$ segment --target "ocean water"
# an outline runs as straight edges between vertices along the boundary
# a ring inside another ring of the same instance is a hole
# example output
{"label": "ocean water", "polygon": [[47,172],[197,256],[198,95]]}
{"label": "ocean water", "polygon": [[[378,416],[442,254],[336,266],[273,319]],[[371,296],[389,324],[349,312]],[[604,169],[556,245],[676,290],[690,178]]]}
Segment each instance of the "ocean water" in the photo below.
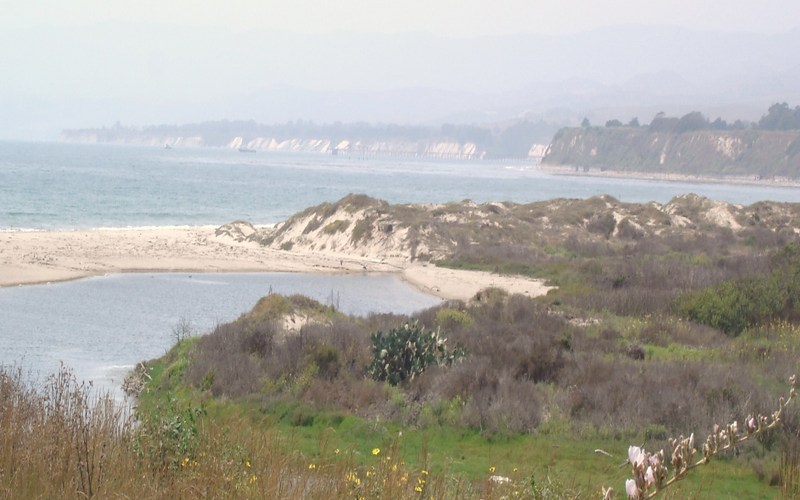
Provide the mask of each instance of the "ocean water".
{"label": "ocean water", "polygon": [[224,149],[165,149],[149,147],[0,142],[0,230],[153,226],[220,225],[240,218],[259,225],[278,222],[310,206],[335,201],[350,193],[362,193],[394,203],[437,203],[470,199],[477,202],[496,201],[528,202],[563,197],[579,199],[606,193],[626,202],[666,202],[674,196],[690,192],[733,203],[748,204],[761,200],[800,201],[800,189],[774,186],[753,186],[562,176],[537,171],[532,164],[520,161],[420,161],[379,158],[369,160],[319,154],[260,152],[252,155]]}
{"label": "ocean water", "polygon": [[[666,202],[674,196],[691,192],[732,203],[748,204],[760,200],[799,201],[800,190],[793,188],[561,176],[539,172],[527,162],[412,161],[381,158],[364,159],[316,154],[269,153],[243,154],[233,150],[194,149],[0,142],[0,231],[115,227],[190,226],[220,225],[240,218],[256,224],[276,223],[309,206],[335,201],[350,193],[363,193],[395,203],[438,203],[463,200],[528,202],[562,197],[579,199],[606,193],[626,202]],[[181,319],[189,320],[201,333],[250,309],[268,291],[306,294],[324,302],[335,295],[346,313],[392,312],[407,313],[438,303],[438,299],[423,294],[392,276],[331,276],[266,274],[173,275],[169,274],[108,276],[55,284],[0,289],[0,365],[14,364],[41,376],[56,370],[61,362],[73,368],[80,378],[92,381],[96,386],[116,390],[125,372],[136,362],[162,355],[172,343],[171,331]]]}

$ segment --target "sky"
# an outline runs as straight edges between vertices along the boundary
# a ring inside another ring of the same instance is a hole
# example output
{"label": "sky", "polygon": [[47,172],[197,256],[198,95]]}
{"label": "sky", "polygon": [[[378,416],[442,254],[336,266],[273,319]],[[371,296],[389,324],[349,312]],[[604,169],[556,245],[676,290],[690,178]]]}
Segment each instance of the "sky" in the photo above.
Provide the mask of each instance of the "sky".
{"label": "sky", "polygon": [[800,3],[796,0],[622,0],[286,0],[228,0],[224,1],[192,0],[31,0],[1,0],[1,27],[24,27],[40,25],[78,26],[107,21],[150,22],[195,26],[217,26],[239,31],[268,28],[308,34],[320,34],[337,30],[361,32],[395,33],[417,31],[452,37],[526,33],[547,34],[569,34],[617,24],[665,24],[701,30],[728,31],[744,31],[769,34],[780,33],[800,26]]}
{"label": "sky", "polygon": [[[589,80],[600,85],[616,85],[641,77],[639,87],[690,88],[704,72],[708,86],[736,71],[774,83],[775,92],[744,103],[757,111],[774,100],[792,100],[782,88],[794,89],[800,69],[800,52],[782,50],[800,38],[800,0],[362,0],[0,0],[0,139],[53,139],[65,128],[92,128],[117,123],[143,125],[230,119],[254,119],[268,124],[296,119],[322,121],[357,120],[411,123],[442,120],[473,120],[475,116],[511,116],[567,106],[580,115],[597,102],[558,103],[562,81]],[[518,97],[524,101],[543,93],[554,97],[546,105],[512,102],[501,95],[542,85]],[[472,95],[456,92],[488,94],[483,104],[475,106]],[[689,29],[692,33],[661,32],[661,27]],[[700,42],[709,42],[705,52],[694,50]],[[734,90],[748,93],[749,80]],[[580,102],[580,87],[571,92]],[[711,57],[715,68],[705,67]],[[686,108],[695,102],[678,102]]]}

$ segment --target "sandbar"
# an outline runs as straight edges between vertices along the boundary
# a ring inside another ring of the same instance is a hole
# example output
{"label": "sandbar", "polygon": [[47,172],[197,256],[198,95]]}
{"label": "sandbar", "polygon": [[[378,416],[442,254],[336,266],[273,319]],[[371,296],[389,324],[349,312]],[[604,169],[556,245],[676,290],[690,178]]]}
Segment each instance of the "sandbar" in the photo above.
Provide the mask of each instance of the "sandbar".
{"label": "sandbar", "polygon": [[0,232],[0,287],[16,286],[61,281],[106,274],[142,272],[286,272],[313,273],[395,273],[422,291],[447,300],[469,300],[479,291],[488,287],[501,287],[509,292],[535,296],[544,294],[550,289],[539,280],[482,272],[445,269],[423,263],[398,260],[387,262],[340,253],[277,250],[249,241],[238,241],[226,236],[216,236],[214,226],[200,227],[133,228],[54,231],[18,231]]}

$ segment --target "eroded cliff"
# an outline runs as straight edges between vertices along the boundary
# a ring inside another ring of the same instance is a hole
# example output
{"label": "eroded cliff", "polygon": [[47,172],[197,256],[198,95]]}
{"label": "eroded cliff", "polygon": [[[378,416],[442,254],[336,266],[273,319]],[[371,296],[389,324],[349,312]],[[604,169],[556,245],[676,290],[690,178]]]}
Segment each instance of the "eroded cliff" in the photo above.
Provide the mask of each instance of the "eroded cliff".
{"label": "eroded cliff", "polygon": [[546,165],[565,165],[583,169],[603,169],[636,172],[723,176],[729,175],[767,178],[780,177],[794,179],[800,177],[800,131],[732,130],[721,131],[701,130],[680,133],[666,132],[654,132],[645,127],[583,127],[562,129],[555,135],[542,163]]}

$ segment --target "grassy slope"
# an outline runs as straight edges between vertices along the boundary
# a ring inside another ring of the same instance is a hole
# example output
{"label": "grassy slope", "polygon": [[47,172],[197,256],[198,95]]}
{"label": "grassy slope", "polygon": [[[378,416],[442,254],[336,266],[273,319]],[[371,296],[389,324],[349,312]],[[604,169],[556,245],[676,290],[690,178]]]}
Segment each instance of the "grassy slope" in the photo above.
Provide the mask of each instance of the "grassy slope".
{"label": "grassy slope", "polygon": [[[479,492],[490,475],[495,474],[511,478],[521,497],[536,496],[530,484],[549,485],[557,498],[563,495],[584,497],[596,495],[601,485],[620,486],[629,475],[628,467],[620,465],[626,460],[630,439],[598,435],[582,437],[574,435],[567,424],[530,435],[486,436],[477,431],[454,426],[408,427],[396,423],[370,420],[333,410],[313,410],[299,403],[286,403],[266,408],[251,400],[219,401],[205,399],[203,395],[176,384],[174,368],[181,366],[190,352],[191,341],[173,349],[171,364],[158,361],[149,365],[154,385],[162,389],[146,392],[141,399],[141,407],[144,412],[175,398],[187,406],[203,404],[207,414],[204,418],[222,428],[236,427],[238,436],[266,434],[283,453],[298,454],[297,474],[302,474],[305,463],[321,467],[343,467],[364,473],[377,462],[371,451],[377,447],[412,471],[426,470],[447,482],[461,481],[463,487]],[[758,479],[744,461],[723,456],[670,491],[675,497],[716,498],[774,498],[776,490]],[[597,448],[612,453],[613,459],[597,453]],[[166,383],[166,377],[172,371],[172,383]]]}

